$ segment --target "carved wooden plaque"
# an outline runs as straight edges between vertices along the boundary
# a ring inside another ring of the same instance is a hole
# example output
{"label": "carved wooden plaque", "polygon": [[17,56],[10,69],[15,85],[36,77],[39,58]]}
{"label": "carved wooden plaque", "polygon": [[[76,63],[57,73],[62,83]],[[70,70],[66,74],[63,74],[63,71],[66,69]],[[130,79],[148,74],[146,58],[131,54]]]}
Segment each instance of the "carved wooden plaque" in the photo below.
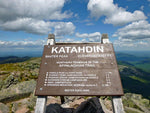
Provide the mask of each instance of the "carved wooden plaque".
{"label": "carved wooden plaque", "polygon": [[113,47],[113,45],[111,44],[92,43],[90,44],[83,44],[51,45],[45,45],[44,48],[40,70],[38,78],[36,90],[35,95],[40,95],[59,96],[63,95],[64,96],[93,96],[104,96],[123,95],[123,91],[120,76],[118,70],[116,59]]}

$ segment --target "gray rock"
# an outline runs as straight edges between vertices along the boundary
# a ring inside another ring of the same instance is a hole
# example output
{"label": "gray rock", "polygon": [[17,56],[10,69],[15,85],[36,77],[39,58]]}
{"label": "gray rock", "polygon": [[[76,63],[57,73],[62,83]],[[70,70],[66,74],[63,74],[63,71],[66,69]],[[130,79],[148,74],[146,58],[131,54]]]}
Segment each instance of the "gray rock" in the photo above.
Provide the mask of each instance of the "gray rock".
{"label": "gray rock", "polygon": [[16,84],[18,82],[17,78],[16,78],[12,75],[9,76],[5,79],[3,83],[3,87],[2,88],[6,89],[7,88],[14,84]]}
{"label": "gray rock", "polygon": [[9,113],[9,108],[7,107],[8,106],[2,103],[0,103],[0,113]]}
{"label": "gray rock", "polygon": [[3,80],[0,79],[0,91],[2,89],[3,85]]}
{"label": "gray rock", "polygon": [[37,97],[33,95],[29,98],[29,99],[27,103],[27,107],[28,107],[30,111],[33,111],[36,104]]}
{"label": "gray rock", "polygon": [[79,99],[84,98],[84,96],[64,96],[65,102],[72,102]]}
{"label": "gray rock", "polygon": [[20,83],[17,84],[10,87],[6,89],[2,89],[0,92],[0,102],[6,103],[9,102],[23,98],[27,97],[32,93],[33,93],[34,90],[36,85],[36,81],[34,80],[30,80],[32,81],[27,81]]}
{"label": "gray rock", "polygon": [[150,101],[147,99],[145,99],[141,96],[143,95],[137,94],[127,93],[122,97],[123,101],[123,102],[125,109],[126,112],[134,112],[135,110],[140,112],[140,113],[144,112],[145,113],[150,113]]}

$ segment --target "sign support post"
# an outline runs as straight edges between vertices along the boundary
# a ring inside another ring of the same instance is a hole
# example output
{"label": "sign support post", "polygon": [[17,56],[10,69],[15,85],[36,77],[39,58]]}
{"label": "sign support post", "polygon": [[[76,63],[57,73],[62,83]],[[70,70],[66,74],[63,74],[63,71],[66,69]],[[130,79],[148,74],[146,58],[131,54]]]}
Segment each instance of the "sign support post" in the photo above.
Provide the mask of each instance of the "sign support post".
{"label": "sign support post", "polygon": [[[116,113],[124,113],[124,110],[122,102],[121,96],[112,96],[111,100],[112,99],[113,112]],[[103,34],[101,39],[101,43],[106,44],[104,43],[109,43],[109,39],[107,34]]]}
{"label": "sign support post", "polygon": [[[46,109],[47,96],[39,96],[37,97],[36,106],[35,113],[45,113]],[[55,36],[53,34],[49,34],[48,38],[47,45],[55,45]]]}
{"label": "sign support post", "polygon": [[116,113],[124,113],[124,110],[122,102],[121,96],[112,96],[112,100],[113,112]]}
{"label": "sign support post", "polygon": [[36,106],[35,113],[45,113],[46,109],[47,96],[39,96],[37,97]]}

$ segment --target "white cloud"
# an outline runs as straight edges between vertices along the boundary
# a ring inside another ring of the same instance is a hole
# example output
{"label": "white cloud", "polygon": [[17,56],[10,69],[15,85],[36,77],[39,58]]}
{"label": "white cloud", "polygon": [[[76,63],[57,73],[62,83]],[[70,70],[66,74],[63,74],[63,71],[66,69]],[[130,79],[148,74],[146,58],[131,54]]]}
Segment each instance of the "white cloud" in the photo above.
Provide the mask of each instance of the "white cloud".
{"label": "white cloud", "polygon": [[[91,34],[86,33],[82,34],[78,33],[74,34],[77,36],[75,37],[84,38],[88,38],[90,42],[100,42],[100,38],[101,36],[100,32],[97,32],[93,33],[89,33]],[[84,39],[83,41],[85,41]]]}
{"label": "white cloud", "polygon": [[115,14],[110,17],[106,18],[104,23],[112,24],[118,26],[124,25],[128,23],[140,20],[142,20],[146,19],[146,17],[143,12],[139,11],[135,11],[132,13],[124,11],[121,11]]}
{"label": "white cloud", "polygon": [[42,34],[40,35],[46,34],[51,30],[50,27],[50,23],[48,22],[46,22],[42,20],[38,20],[30,18],[19,18],[13,21],[8,21],[0,25],[0,26],[2,30],[13,31],[24,31],[29,33]]}
{"label": "white cloud", "polygon": [[76,33],[76,37],[83,38],[92,38],[99,37],[99,39],[101,35],[100,32],[97,32],[93,33],[89,33],[91,34],[86,33],[82,34],[78,33]]}
{"label": "white cloud", "polygon": [[54,31],[55,35],[59,36],[70,35],[74,33],[75,27],[73,23],[69,22],[46,22],[42,20],[40,20],[29,18],[19,18],[13,21],[8,21],[2,24],[0,24],[0,28],[3,30],[12,31],[24,31],[28,33],[38,34],[43,35],[48,34],[51,30],[52,29],[54,28]]}
{"label": "white cloud", "polygon": [[3,48],[9,48],[14,49],[23,48],[21,49],[26,48],[33,48],[31,49],[36,48],[42,48],[44,44],[45,45],[46,44],[46,40],[34,40],[36,41],[31,40],[17,41],[1,41],[0,39],[0,47]]}
{"label": "white cloud", "polygon": [[133,23],[126,26],[120,29],[118,29],[118,31],[112,36],[114,37],[118,37],[118,39],[114,41],[114,45],[117,51],[118,49],[123,50],[143,50],[141,51],[146,50],[150,50],[150,25],[147,21],[143,20],[142,21],[134,22]]}
{"label": "white cloud", "polygon": [[64,41],[67,42],[74,42],[74,39],[68,38]]}
{"label": "white cloud", "polygon": [[71,38],[67,38],[65,39],[61,39],[57,41],[63,43],[69,42],[67,43],[72,42],[70,43],[75,42],[77,42],[73,39]]}
{"label": "white cloud", "polygon": [[84,43],[89,42],[85,39],[80,40],[76,40],[72,38],[67,38],[65,39],[61,40],[63,39],[58,40],[58,42],[65,43]]}
{"label": "white cloud", "polygon": [[147,21],[143,20],[142,21],[134,22],[133,23],[126,26],[120,29],[118,29],[118,31],[112,36],[115,37],[119,37],[121,39],[126,39],[135,40],[146,39],[150,38],[150,25]]}
{"label": "white cloud", "polygon": [[87,41],[85,38],[80,41],[83,43],[87,42]]}
{"label": "white cloud", "polygon": [[24,31],[28,33],[38,34],[43,35],[48,34],[54,27],[55,31],[54,31],[56,35],[69,35],[73,33],[75,28],[75,26],[70,22],[49,22],[52,20],[60,20],[71,17],[72,15],[71,11],[70,13],[66,12],[68,11],[62,12],[62,9],[64,5],[67,0],[0,0],[0,28],[1,30],[14,31]]}
{"label": "white cloud", "polygon": [[127,11],[123,8],[122,7],[118,7],[118,5],[113,3],[113,0],[90,0],[87,7],[88,9],[89,11],[90,9],[91,15],[92,17],[96,17],[97,19],[101,17],[102,16],[106,16],[106,18],[104,22],[105,23],[116,25],[123,25],[134,21],[143,20],[147,18],[142,11],[137,10],[132,13]]}
{"label": "white cloud", "polygon": [[86,33],[82,34],[78,33],[76,33],[76,37],[83,38],[90,38],[87,36],[90,36]]}
{"label": "white cloud", "polygon": [[148,42],[142,41],[141,41],[137,43],[138,45],[145,46],[149,46]]}
{"label": "white cloud", "polygon": [[107,16],[111,15],[112,12],[116,12],[115,11],[117,7],[117,5],[116,7],[113,3],[113,0],[90,0],[87,7],[89,8],[87,9],[91,11],[91,16],[98,18],[99,18],[104,15]]}
{"label": "white cloud", "polygon": [[19,18],[28,18],[45,19],[49,20],[50,19],[55,19],[59,20],[70,17],[72,15],[68,14],[66,13],[68,12],[61,13],[61,9],[62,9],[65,3],[65,0],[1,0],[0,3],[0,14],[1,20],[6,21]]}
{"label": "white cloud", "polygon": [[121,39],[122,38],[119,39],[114,41],[113,44],[115,48],[115,50],[125,50],[130,51],[128,50],[132,51],[135,50],[133,51],[138,50],[143,50],[141,51],[146,50],[150,50],[150,44],[149,46],[150,40],[149,39],[139,40],[141,41],[135,40],[137,41],[133,40],[129,40]]}
{"label": "white cloud", "polygon": [[100,42],[101,35],[100,32],[95,32],[93,33],[88,33],[90,34],[86,33],[80,34],[81,33],[77,33],[74,35],[78,38],[83,38],[78,40],[77,38],[76,40],[72,38],[66,38],[58,40],[58,42],[67,42],[80,43],[93,42]]}
{"label": "white cloud", "polygon": [[56,36],[61,36],[68,35],[72,35],[74,32],[75,28],[76,28],[72,22],[51,22],[51,24],[50,22],[51,26],[53,26],[55,30],[55,32],[54,32]]}

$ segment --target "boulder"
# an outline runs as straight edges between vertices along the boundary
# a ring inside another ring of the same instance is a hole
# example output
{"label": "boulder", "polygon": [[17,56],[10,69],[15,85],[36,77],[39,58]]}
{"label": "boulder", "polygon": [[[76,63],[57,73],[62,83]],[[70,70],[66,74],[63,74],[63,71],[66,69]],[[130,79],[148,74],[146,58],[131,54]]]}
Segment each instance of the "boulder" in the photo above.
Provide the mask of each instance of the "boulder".
{"label": "boulder", "polygon": [[61,104],[61,101],[59,97],[49,96],[47,96],[47,105],[51,104],[55,104],[56,103]]}
{"label": "boulder", "polygon": [[3,81],[3,85],[2,88],[6,89],[7,88],[14,84],[17,84],[18,81],[19,80],[12,75],[10,75]]}
{"label": "boulder", "polygon": [[150,113],[150,102],[148,99],[144,99],[142,96],[142,95],[139,94],[127,93],[122,97],[123,101],[123,104],[126,112],[132,112],[130,111],[134,112],[135,110],[140,112],[140,113],[144,112],[145,113]]}
{"label": "boulder", "polygon": [[81,103],[85,101],[85,99],[83,98],[76,100],[75,101],[70,103],[70,107],[72,108],[76,108],[75,109],[79,106],[80,106]]}
{"label": "boulder", "polygon": [[0,102],[6,103],[9,102],[23,98],[27,97],[32,93],[33,93],[34,90],[36,85],[36,81],[34,80],[29,80],[31,81],[27,81],[19,83],[10,87],[9,88],[0,90]]}
{"label": "boulder", "polygon": [[9,108],[7,107],[8,106],[2,103],[0,103],[0,113],[9,113]]}
{"label": "boulder", "polygon": [[75,108],[76,109],[84,100],[85,102],[85,100],[83,96],[64,96],[65,100],[65,101],[61,106],[61,107],[66,108]]}

